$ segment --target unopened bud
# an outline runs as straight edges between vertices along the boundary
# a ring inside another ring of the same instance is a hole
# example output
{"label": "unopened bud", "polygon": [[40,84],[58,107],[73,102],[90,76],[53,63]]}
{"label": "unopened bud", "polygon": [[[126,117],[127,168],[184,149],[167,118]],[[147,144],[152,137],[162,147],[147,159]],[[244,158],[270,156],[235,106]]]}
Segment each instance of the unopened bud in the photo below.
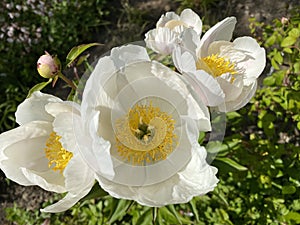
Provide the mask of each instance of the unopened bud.
{"label": "unopened bud", "polygon": [[281,19],[281,23],[284,25],[288,23],[289,21],[289,19],[285,17],[282,17]]}
{"label": "unopened bud", "polygon": [[38,72],[42,77],[47,78],[52,78],[56,76],[59,72],[61,69],[61,64],[57,57],[52,57],[49,53],[45,52],[46,54],[41,56],[38,60],[37,63],[37,68]]}

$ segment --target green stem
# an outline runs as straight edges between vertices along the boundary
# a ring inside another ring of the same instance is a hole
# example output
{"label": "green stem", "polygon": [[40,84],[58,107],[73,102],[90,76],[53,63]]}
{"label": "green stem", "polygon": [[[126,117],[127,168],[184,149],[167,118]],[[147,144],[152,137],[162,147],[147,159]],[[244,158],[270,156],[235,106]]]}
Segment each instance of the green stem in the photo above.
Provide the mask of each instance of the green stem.
{"label": "green stem", "polygon": [[59,77],[60,78],[66,82],[73,90],[76,90],[77,88],[74,83],[65,76],[60,72],[58,75]]}

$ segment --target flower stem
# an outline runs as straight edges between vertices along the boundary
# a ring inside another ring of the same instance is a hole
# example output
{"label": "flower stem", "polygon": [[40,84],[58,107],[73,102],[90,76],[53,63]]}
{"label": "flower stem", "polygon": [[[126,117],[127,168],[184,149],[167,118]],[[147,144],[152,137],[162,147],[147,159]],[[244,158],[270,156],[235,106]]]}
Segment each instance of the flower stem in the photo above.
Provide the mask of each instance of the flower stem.
{"label": "flower stem", "polygon": [[60,72],[58,75],[58,77],[65,81],[73,90],[76,90],[77,88],[74,83],[65,76]]}

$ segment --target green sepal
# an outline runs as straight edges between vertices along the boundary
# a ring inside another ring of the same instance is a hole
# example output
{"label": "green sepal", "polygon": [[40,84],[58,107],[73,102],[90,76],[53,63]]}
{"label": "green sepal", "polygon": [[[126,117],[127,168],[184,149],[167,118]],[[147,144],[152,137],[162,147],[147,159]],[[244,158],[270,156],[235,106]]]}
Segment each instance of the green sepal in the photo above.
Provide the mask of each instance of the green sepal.
{"label": "green sepal", "polygon": [[88,44],[83,44],[72,48],[68,54],[66,58],[67,66],[67,67],[71,67],[70,66],[79,55],[83,52],[89,48],[93,46],[97,46],[102,44],[99,43],[92,43]]}
{"label": "green sepal", "polygon": [[51,77],[48,81],[39,83],[35,85],[29,90],[26,98],[29,98],[35,91],[39,91],[46,87],[49,83],[51,83],[53,79]]}

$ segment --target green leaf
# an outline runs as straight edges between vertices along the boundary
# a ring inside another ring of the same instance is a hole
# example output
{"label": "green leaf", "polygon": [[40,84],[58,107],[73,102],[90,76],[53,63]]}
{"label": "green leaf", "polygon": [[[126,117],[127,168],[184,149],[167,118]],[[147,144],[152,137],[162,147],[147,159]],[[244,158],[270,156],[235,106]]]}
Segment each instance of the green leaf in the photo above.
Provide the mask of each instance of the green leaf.
{"label": "green leaf", "polygon": [[138,219],[136,223],[138,225],[148,225],[152,223],[152,208],[150,208],[144,212]]}
{"label": "green leaf", "polygon": [[296,191],[296,187],[292,185],[287,185],[289,186],[283,186],[282,189],[282,194],[294,194]]}
{"label": "green leaf", "polygon": [[266,77],[263,81],[263,84],[267,86],[271,86],[275,84],[275,78],[272,76],[268,76],[270,77]]}
{"label": "green leaf", "polygon": [[233,141],[226,143],[222,143],[218,141],[210,141],[206,146],[207,152],[211,153],[212,154],[228,153],[228,152],[240,143],[241,142],[237,140],[233,140]]}
{"label": "green leaf", "polygon": [[294,28],[290,31],[289,31],[288,35],[294,38],[298,38],[300,35],[300,29],[296,28]]}
{"label": "green leaf", "polygon": [[228,119],[228,120],[235,119],[241,117],[241,113],[240,115],[238,112],[232,111],[234,112],[228,112],[226,115]]}
{"label": "green leaf", "polygon": [[82,199],[80,200],[83,201],[88,200],[100,197],[103,197],[109,194],[103,190],[99,185],[100,184],[96,183],[87,195]]}
{"label": "green leaf", "polygon": [[280,69],[274,58],[271,59],[271,65],[275,68],[273,69],[279,70]]}
{"label": "green leaf", "polygon": [[296,212],[289,212],[288,214],[284,216],[286,220],[291,221],[291,220],[296,222],[298,225],[300,222],[300,214]]}
{"label": "green leaf", "polygon": [[165,222],[173,224],[182,224],[182,222],[180,221],[178,221],[177,217],[165,207],[161,207],[158,212],[162,219],[166,221]]}
{"label": "green leaf", "polygon": [[291,36],[287,36],[289,37],[284,38],[281,43],[281,47],[286,47],[291,46],[296,42],[296,38]]}
{"label": "green leaf", "polygon": [[281,52],[277,52],[274,56],[275,57],[273,57],[276,62],[281,65],[283,61],[283,56],[282,58]]}
{"label": "green leaf", "polygon": [[282,50],[287,53],[292,54],[293,52],[291,49],[291,48],[286,47]]}
{"label": "green leaf", "polygon": [[113,212],[109,220],[109,222],[110,224],[118,220],[122,219],[122,218],[126,213],[129,207],[132,203],[132,201],[130,201],[123,199],[116,199],[117,203],[113,210]]}
{"label": "green leaf", "polygon": [[294,67],[294,72],[297,73],[299,73],[300,71],[300,62],[296,62],[295,64],[294,62],[293,69]]}
{"label": "green leaf", "polygon": [[195,198],[193,199],[188,203],[191,205],[192,211],[194,215],[197,222],[199,222],[200,221],[199,216],[198,210],[196,204],[196,199]]}
{"label": "green leaf", "polygon": [[34,86],[30,89],[26,98],[29,98],[33,93],[33,92],[42,90],[44,88],[50,83],[52,82],[52,78],[51,77],[48,81],[39,83]]}
{"label": "green leaf", "polygon": [[74,47],[71,49],[66,58],[67,63],[67,67],[69,67],[78,56],[83,52],[89,48],[93,46],[102,45],[99,43],[92,43],[88,44],[85,44]]}
{"label": "green leaf", "polygon": [[216,157],[215,161],[216,160],[218,160],[225,163],[234,168],[240,171],[245,171],[249,169],[241,165],[235,161],[229,158],[221,157]]}
{"label": "green leaf", "polygon": [[271,36],[267,39],[265,43],[267,46],[271,46],[275,43],[276,39],[276,37],[277,36],[273,35]]}
{"label": "green leaf", "polygon": [[178,213],[175,208],[174,205],[169,205],[166,207],[170,210],[171,214],[172,212],[173,214],[176,218],[179,224],[182,224],[181,219],[179,217]]}

